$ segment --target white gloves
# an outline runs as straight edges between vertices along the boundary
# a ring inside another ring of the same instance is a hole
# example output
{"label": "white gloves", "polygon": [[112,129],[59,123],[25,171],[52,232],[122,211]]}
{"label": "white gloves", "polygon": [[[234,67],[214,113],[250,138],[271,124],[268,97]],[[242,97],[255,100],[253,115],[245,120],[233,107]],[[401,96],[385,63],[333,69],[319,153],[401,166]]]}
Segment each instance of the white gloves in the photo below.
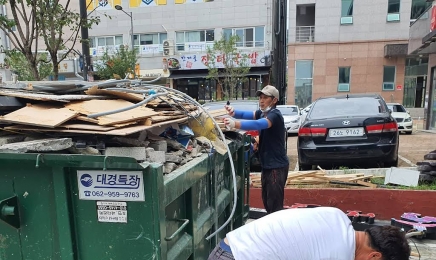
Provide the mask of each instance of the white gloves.
{"label": "white gloves", "polygon": [[234,109],[233,107],[229,105],[226,105],[224,106],[227,111],[228,115],[232,116],[233,118],[235,114]]}
{"label": "white gloves", "polygon": [[235,121],[230,118],[224,118],[224,121],[223,119],[225,126],[229,129],[234,129],[235,127]]}

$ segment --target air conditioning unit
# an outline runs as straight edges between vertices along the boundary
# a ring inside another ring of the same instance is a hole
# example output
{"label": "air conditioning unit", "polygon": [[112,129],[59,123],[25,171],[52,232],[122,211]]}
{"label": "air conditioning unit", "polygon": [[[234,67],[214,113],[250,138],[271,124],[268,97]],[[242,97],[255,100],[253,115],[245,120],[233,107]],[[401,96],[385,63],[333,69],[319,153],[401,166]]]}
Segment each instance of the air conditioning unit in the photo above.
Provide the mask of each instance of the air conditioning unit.
{"label": "air conditioning unit", "polygon": [[347,16],[349,17],[341,17],[340,22],[342,24],[353,24],[353,17],[351,16]]}
{"label": "air conditioning unit", "polygon": [[395,88],[394,83],[383,83],[383,90],[389,90],[387,91],[391,90],[395,90]]}
{"label": "air conditioning unit", "polygon": [[342,83],[340,84],[338,84],[338,92],[346,92],[350,91],[350,84]]}
{"label": "air conditioning unit", "polygon": [[169,56],[174,55],[174,41],[170,40],[167,40],[163,41],[163,55],[165,56]]}

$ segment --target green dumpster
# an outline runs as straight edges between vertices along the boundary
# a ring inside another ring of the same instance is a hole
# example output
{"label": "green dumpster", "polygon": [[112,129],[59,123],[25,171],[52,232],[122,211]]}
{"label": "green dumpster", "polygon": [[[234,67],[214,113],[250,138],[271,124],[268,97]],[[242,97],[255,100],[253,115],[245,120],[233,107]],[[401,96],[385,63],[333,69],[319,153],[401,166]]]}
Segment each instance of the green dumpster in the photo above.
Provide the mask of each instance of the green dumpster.
{"label": "green dumpster", "polygon": [[[244,136],[241,141],[232,142],[229,146],[232,152],[231,157],[215,153],[202,155],[168,175],[164,175],[162,165],[144,163],[139,165],[133,158],[55,154],[0,154],[0,260],[60,259],[65,260],[172,259],[205,259],[217,242],[230,230],[242,226],[248,216],[248,184],[249,173],[246,160],[248,139]],[[205,239],[225,222],[229,216],[232,208],[232,182],[229,159],[234,161],[237,177],[238,197],[236,211],[231,222],[216,236],[209,240]]]}

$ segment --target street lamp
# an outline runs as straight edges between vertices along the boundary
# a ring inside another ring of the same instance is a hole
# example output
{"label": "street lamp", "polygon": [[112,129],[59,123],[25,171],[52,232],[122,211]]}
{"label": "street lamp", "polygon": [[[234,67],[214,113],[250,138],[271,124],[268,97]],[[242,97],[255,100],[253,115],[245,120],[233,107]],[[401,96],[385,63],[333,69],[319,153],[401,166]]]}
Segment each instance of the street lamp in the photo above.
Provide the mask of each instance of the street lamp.
{"label": "street lamp", "polygon": [[132,12],[129,12],[129,13],[123,10],[123,7],[120,5],[115,5],[115,9],[123,12],[130,17],[131,23],[131,28],[130,32],[131,36],[131,48],[133,52],[134,49],[134,43],[133,26],[133,21]]}

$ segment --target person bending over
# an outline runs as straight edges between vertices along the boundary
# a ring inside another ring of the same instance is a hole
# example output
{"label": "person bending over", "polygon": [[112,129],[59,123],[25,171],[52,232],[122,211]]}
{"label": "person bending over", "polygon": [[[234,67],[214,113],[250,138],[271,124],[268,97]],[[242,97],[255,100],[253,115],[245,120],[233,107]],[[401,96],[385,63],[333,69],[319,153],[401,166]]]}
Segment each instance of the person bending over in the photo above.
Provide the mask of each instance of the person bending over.
{"label": "person bending over", "polygon": [[219,243],[209,256],[208,260],[292,260],[397,260],[409,260],[411,251],[404,233],[399,228],[391,226],[373,226],[364,231],[355,231],[347,215],[337,208],[327,207],[318,207],[316,208],[286,209],[265,216],[228,233],[225,238]]}

